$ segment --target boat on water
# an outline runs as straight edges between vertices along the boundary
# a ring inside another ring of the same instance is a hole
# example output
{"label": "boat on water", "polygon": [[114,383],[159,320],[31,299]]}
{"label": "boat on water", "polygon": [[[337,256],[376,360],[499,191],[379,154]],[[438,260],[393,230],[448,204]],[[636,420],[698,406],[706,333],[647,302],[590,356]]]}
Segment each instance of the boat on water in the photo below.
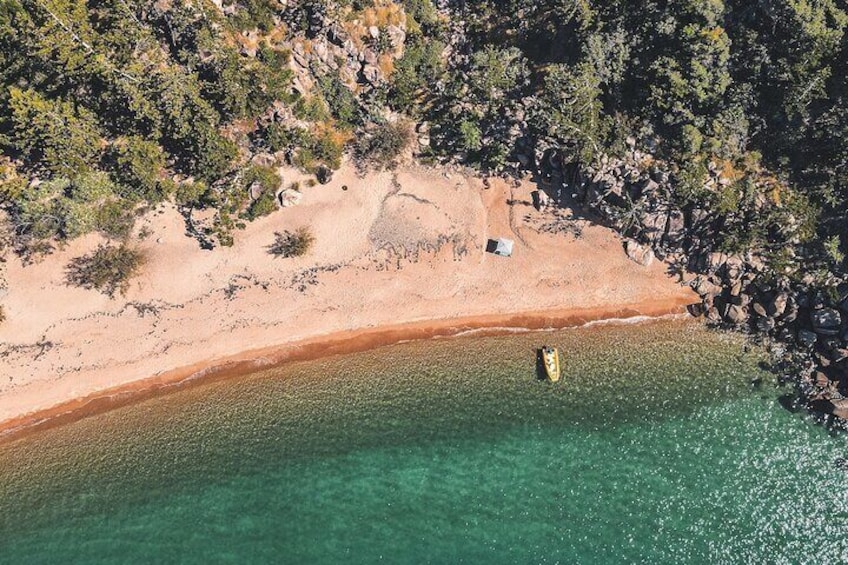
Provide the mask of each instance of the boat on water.
{"label": "boat on water", "polygon": [[558,349],[555,347],[546,346],[542,346],[542,358],[545,371],[547,378],[552,382],[559,382],[561,374],[560,369],[560,362]]}

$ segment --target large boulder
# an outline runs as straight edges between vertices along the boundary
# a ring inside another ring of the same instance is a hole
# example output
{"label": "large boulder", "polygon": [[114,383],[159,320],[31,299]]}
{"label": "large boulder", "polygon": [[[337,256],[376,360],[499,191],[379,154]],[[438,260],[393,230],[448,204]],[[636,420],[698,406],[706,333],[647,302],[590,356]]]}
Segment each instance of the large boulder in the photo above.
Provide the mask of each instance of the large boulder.
{"label": "large boulder", "polygon": [[838,310],[831,308],[823,308],[812,312],[810,316],[814,331],[819,335],[832,336],[839,335],[842,319]]}
{"label": "large boulder", "polygon": [[333,172],[330,168],[324,165],[320,165],[317,169],[315,173],[316,178],[319,183],[323,185],[327,184],[332,180]]}
{"label": "large boulder", "polygon": [[630,259],[639,264],[646,267],[650,265],[654,260],[654,256],[653,252],[649,246],[643,245],[631,239],[626,239],[624,243],[625,252]]}
{"label": "large boulder", "polygon": [[282,207],[290,207],[295,206],[300,203],[303,196],[302,192],[292,189],[286,189],[281,192],[278,196],[279,202]]}
{"label": "large boulder", "polygon": [[734,304],[728,304],[723,318],[728,322],[737,325],[747,322],[748,318],[748,314],[744,307]]}

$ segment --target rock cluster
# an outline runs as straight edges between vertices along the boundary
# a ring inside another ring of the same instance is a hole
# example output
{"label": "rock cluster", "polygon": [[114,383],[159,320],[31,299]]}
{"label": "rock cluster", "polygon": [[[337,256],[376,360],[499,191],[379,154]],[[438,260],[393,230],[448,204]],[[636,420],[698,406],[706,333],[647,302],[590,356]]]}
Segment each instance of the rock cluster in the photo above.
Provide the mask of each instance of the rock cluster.
{"label": "rock cluster", "polygon": [[331,17],[324,11],[311,11],[307,29],[301,34],[295,35],[289,42],[292,54],[291,67],[295,74],[294,88],[302,94],[308,94],[313,87],[315,78],[327,75],[338,76],[347,87],[367,90],[384,85],[386,81],[386,69],[392,68],[392,62],[402,56],[406,39],[406,17],[402,8],[397,7],[397,11],[388,18],[386,25],[379,27],[358,19],[341,21]]}
{"label": "rock cluster", "polygon": [[[694,315],[703,316],[711,323],[767,337],[778,356],[776,366],[784,378],[797,382],[802,395],[815,408],[831,412],[843,404],[848,406],[848,362],[848,281],[833,280],[824,288],[811,277],[790,277],[771,269],[766,260],[754,253],[728,255],[714,249],[714,243],[721,227],[717,217],[709,211],[693,207],[679,208],[670,197],[671,175],[657,167],[652,155],[636,150],[634,140],[628,140],[630,150],[624,158],[601,157],[592,167],[561,163],[555,154],[546,156],[542,162],[547,165],[544,175],[570,193],[590,211],[625,237],[624,246],[628,257],[641,264],[648,265],[654,255],[669,262],[702,299],[689,309]],[[709,186],[725,186],[729,183],[715,167],[710,167]]]}

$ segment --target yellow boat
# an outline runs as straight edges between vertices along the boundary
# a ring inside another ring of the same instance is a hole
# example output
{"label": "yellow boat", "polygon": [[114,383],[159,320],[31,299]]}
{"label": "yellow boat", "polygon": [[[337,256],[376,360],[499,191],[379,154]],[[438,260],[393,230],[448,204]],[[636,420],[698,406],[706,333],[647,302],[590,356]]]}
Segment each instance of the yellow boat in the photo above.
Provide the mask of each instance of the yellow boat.
{"label": "yellow boat", "polygon": [[542,349],[542,355],[545,371],[548,379],[552,382],[558,382],[561,376],[559,354],[558,349],[554,347],[544,346]]}

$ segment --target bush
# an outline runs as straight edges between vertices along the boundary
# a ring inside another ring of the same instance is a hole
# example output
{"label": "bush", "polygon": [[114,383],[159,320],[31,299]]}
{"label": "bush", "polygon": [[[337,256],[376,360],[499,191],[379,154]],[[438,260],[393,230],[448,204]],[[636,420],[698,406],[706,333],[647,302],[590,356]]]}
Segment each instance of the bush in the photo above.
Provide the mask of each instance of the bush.
{"label": "bush", "polygon": [[274,243],[268,248],[271,255],[284,258],[302,256],[306,254],[314,243],[314,236],[306,227],[302,227],[293,232],[286,231],[282,233],[276,231]]}
{"label": "bush", "polygon": [[356,156],[362,165],[371,164],[380,168],[388,166],[399,157],[409,144],[412,137],[410,127],[404,123],[390,123],[379,127],[372,136],[361,138],[356,147]]}
{"label": "bush", "polygon": [[144,255],[140,250],[123,245],[117,247],[101,245],[93,253],[73,259],[67,268],[66,279],[68,284],[88,289],[96,289],[112,298],[117,291],[124,295],[129,285],[129,280],[138,274],[145,261]]}
{"label": "bush", "polygon": [[254,220],[262,216],[268,215],[277,210],[276,194],[272,191],[265,191],[255,200],[251,203],[247,211],[247,216],[249,220]]}

